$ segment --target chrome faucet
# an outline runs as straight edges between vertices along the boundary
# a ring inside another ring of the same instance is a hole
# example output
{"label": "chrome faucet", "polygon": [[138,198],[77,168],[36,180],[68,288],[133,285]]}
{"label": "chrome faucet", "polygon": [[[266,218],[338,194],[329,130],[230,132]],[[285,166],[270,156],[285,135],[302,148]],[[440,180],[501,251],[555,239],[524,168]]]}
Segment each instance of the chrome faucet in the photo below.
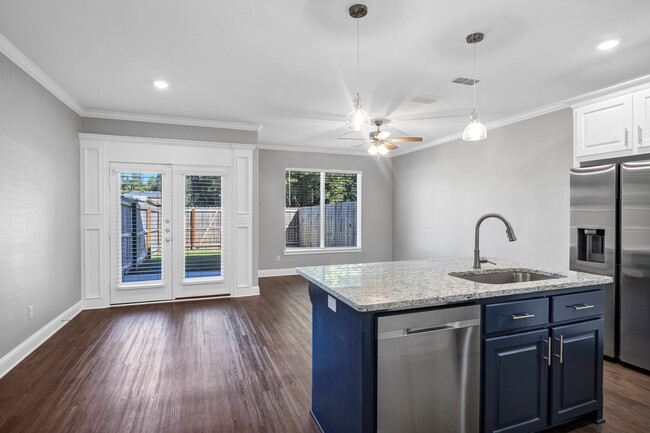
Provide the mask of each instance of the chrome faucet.
{"label": "chrome faucet", "polygon": [[475,245],[474,252],[473,269],[481,269],[481,263],[489,263],[496,264],[486,259],[481,259],[480,255],[479,244],[479,236],[480,226],[483,221],[488,218],[497,218],[504,222],[506,226],[506,233],[510,242],[516,241],[517,239],[513,229],[511,225],[502,215],[494,213],[489,213],[484,215],[479,218],[476,224],[475,231]]}

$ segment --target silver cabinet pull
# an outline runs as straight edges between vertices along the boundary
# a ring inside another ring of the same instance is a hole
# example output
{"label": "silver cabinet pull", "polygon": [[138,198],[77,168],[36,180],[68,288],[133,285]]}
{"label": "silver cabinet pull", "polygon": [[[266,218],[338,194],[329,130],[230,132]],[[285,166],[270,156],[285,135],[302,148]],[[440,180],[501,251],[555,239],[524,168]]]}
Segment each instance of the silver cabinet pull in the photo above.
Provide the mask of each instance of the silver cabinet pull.
{"label": "silver cabinet pull", "polygon": [[590,309],[596,307],[593,305],[586,304],[583,304],[579,305],[572,305],[571,307],[575,309],[576,310],[583,310]]}
{"label": "silver cabinet pull", "polygon": [[535,317],[535,314],[532,314],[524,313],[522,314],[515,314],[511,315],[512,319],[514,320],[525,319]]}
{"label": "silver cabinet pull", "polygon": [[625,147],[628,147],[629,137],[629,132],[627,128],[625,128]]}
{"label": "silver cabinet pull", "polygon": [[556,340],[560,342],[560,354],[555,354],[555,356],[559,358],[561,365],[563,362],[563,346],[564,342],[563,340],[563,336],[561,335],[559,339],[557,337]]}
{"label": "silver cabinet pull", "polygon": [[643,139],[642,138],[642,133],[643,131],[640,125],[638,127],[638,144],[642,144]]}
{"label": "silver cabinet pull", "polygon": [[552,349],[552,340],[550,337],[547,339],[543,339],[542,341],[547,344],[547,352],[548,356],[543,356],[543,359],[547,360],[547,365],[551,367],[552,359],[551,355]]}

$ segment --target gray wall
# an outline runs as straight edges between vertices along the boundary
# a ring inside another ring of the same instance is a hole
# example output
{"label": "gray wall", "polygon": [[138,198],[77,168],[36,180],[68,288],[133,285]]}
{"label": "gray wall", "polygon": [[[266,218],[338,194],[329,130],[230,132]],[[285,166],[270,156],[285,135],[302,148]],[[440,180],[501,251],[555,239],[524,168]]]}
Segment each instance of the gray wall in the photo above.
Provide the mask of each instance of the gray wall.
{"label": "gray wall", "polygon": [[[1,53],[0,56],[0,160],[0,294],[0,357],[5,355],[39,329],[80,300],[79,142],[78,133],[80,118]],[[35,317],[28,320],[27,305],[34,305]]]}
{"label": "gray wall", "polygon": [[458,140],[393,159],[394,174],[393,255],[395,260],[427,258],[471,257],[474,246],[474,228],[477,220],[483,213],[494,212],[503,214],[512,224],[518,239],[512,243],[507,242],[503,223],[495,219],[486,220],[481,227],[481,253],[485,256],[521,261],[527,263],[568,268],[569,210],[569,169],[572,165],[572,113],[570,109],[560,111],[489,131],[487,140],[478,142],[465,142]]}
{"label": "gray wall", "polygon": [[[390,158],[385,158],[378,164],[376,159],[366,156],[341,155],[333,154],[260,150],[259,155],[259,269],[264,270],[302,266],[383,261],[392,260],[392,193],[391,178],[392,164]],[[344,169],[362,171],[362,252],[340,253],[327,253],[296,255],[284,255],[285,238],[284,229],[284,203],[285,197],[284,174],[286,168]],[[275,260],[279,254],[280,261]]]}
{"label": "gray wall", "polygon": [[80,132],[85,133],[126,136],[160,138],[184,140],[211,141],[229,143],[258,144],[258,132],[216,128],[165,124],[94,118],[82,118]]}

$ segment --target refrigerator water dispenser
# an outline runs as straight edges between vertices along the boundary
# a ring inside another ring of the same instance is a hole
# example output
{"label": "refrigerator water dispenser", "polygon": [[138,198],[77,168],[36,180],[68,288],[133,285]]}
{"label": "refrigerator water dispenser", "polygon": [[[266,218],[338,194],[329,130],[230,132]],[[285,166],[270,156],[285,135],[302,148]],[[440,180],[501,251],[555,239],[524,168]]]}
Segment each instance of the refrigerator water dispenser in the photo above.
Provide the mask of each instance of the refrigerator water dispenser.
{"label": "refrigerator water dispenser", "polygon": [[578,260],[583,261],[599,263],[605,263],[605,258],[604,250],[605,246],[605,229],[592,229],[578,228]]}

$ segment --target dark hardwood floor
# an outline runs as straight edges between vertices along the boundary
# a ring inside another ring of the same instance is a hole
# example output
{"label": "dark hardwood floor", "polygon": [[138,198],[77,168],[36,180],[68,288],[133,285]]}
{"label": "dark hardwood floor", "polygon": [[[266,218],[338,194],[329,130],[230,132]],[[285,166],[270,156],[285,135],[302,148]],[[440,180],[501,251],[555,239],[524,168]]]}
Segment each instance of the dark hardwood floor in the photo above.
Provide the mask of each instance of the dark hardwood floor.
{"label": "dark hardwood floor", "polygon": [[[0,381],[0,432],[213,432],[314,433],[319,432],[309,414],[311,395],[311,312],[306,283],[300,276],[260,279],[261,297],[207,300],[83,311]],[[577,422],[551,432],[616,432],[629,433],[650,431],[650,377],[617,364],[605,363],[605,424],[598,426],[588,422]]]}

